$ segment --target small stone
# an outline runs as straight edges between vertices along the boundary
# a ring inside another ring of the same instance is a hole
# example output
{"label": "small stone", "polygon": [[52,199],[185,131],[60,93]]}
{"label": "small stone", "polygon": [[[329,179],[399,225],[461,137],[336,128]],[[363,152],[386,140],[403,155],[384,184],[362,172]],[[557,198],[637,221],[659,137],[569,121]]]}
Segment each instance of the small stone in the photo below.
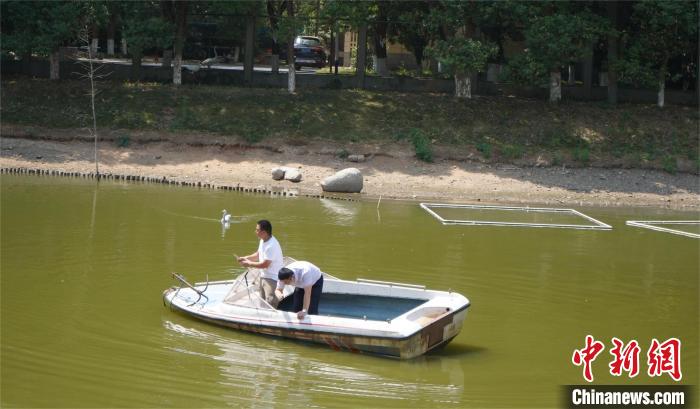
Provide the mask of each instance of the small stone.
{"label": "small stone", "polygon": [[356,154],[352,155],[349,155],[347,158],[348,161],[355,162],[365,162],[366,158],[365,159],[365,155],[361,154]]}

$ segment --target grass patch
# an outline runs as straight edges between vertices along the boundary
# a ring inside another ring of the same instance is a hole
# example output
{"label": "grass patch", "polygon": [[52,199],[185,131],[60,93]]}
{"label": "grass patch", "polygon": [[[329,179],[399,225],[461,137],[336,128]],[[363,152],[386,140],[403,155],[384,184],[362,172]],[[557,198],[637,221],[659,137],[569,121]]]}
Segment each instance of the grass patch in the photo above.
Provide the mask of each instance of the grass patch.
{"label": "grass patch", "polygon": [[[204,139],[211,133],[239,138],[250,143],[263,142],[272,135],[302,140],[315,139],[364,143],[406,141],[414,146],[420,160],[435,160],[434,148],[445,147],[457,151],[475,147],[485,159],[493,159],[496,149],[503,160],[519,159],[528,151],[553,155],[558,152],[562,164],[572,161],[605,166],[606,158],[632,166],[652,164],[661,168],[669,158],[698,161],[698,116],[696,107],[668,106],[661,110],[650,104],[609,106],[604,104],[569,101],[565,104],[554,105],[541,101],[502,97],[482,96],[473,100],[456,102],[451,95],[420,93],[410,94],[349,89],[300,89],[294,96],[281,89],[194,85],[178,86],[149,83],[124,83],[110,82],[99,84],[101,90],[97,99],[98,128],[201,133]],[[53,128],[80,128],[86,126],[90,106],[84,83],[69,80],[53,81],[20,77],[2,78],[0,97],[0,110],[4,123]]]}

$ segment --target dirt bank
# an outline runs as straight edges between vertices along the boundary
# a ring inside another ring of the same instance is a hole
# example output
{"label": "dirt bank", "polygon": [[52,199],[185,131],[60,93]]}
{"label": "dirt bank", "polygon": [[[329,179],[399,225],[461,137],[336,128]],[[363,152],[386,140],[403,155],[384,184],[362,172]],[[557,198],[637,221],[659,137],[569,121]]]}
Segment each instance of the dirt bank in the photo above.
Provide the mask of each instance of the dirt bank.
{"label": "dirt bank", "polygon": [[[402,143],[333,145],[327,141],[298,144],[283,143],[254,146],[222,143],[213,137],[210,144],[201,145],[201,135],[194,146],[187,135],[177,135],[177,142],[160,134],[144,133],[130,139],[128,146],[119,147],[114,139],[99,143],[99,164],[101,173],[167,178],[172,180],[254,188],[259,187],[291,190],[303,194],[321,194],[320,181],[345,167],[358,167],[364,175],[364,189],[360,197],[369,199],[384,198],[417,199],[454,202],[511,203],[554,205],[647,206],[693,210],[700,209],[700,176],[681,172],[675,175],[655,170],[552,167],[527,167],[482,163],[477,161],[446,159],[449,155],[438,155],[434,164],[417,161],[410,146]],[[80,138],[81,131],[57,130],[24,132],[2,125],[1,166],[5,168],[25,168],[87,173],[94,172],[94,144],[86,138]],[[300,183],[272,180],[270,170],[278,166],[298,167],[304,176]],[[342,149],[350,153],[366,154],[366,162],[354,163],[338,157],[337,152]]]}

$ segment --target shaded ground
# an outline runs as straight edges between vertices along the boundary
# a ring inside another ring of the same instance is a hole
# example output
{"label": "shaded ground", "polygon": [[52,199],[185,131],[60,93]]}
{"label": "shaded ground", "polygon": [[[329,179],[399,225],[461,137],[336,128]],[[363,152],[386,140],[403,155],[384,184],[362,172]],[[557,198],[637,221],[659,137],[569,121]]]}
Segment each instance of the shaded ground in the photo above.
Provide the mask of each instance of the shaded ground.
{"label": "shaded ground", "polygon": [[[422,141],[425,149],[432,150],[437,158],[467,159],[487,163],[508,163],[519,166],[548,166],[659,169],[669,172],[698,172],[698,107],[669,106],[661,110],[653,105],[626,104],[610,107],[603,103],[565,101],[557,106],[544,101],[504,97],[480,97],[462,102],[443,94],[408,94],[354,90],[300,90],[293,96],[283,90],[199,85],[175,87],[170,85],[103,82],[96,102],[99,127],[125,142],[136,140],[143,131],[166,132],[176,141],[186,137],[210,145],[212,136],[224,144],[307,144],[322,140],[338,145],[349,152],[348,143],[385,144]],[[1,109],[3,124],[25,125],[67,129],[76,129],[91,123],[85,84],[75,81],[56,82],[19,78],[2,80]]]}
{"label": "shaded ground", "polygon": [[[327,141],[307,143],[303,145],[277,144],[260,144],[255,147],[226,144],[211,137],[212,145],[201,144],[201,135],[177,135],[177,142],[170,141],[168,134],[142,132],[125,147],[119,147],[114,140],[99,143],[100,172],[155,177],[183,181],[250,187],[262,187],[295,190],[302,194],[321,194],[320,181],[342,168],[357,167],[363,172],[365,182],[362,197],[420,199],[459,202],[514,203],[557,205],[652,206],[694,210],[700,208],[700,180],[697,175],[684,173],[674,175],[654,170],[550,167],[532,167],[441,159],[432,164],[417,160],[408,142],[332,144]],[[2,126],[1,166],[89,173],[94,171],[94,144],[86,138],[77,138],[86,131],[51,130],[31,128],[32,139],[23,138],[17,127]],[[270,170],[278,166],[299,167],[304,179],[299,183],[272,180]],[[354,164],[334,154],[341,147],[355,152],[367,154],[368,161]]]}

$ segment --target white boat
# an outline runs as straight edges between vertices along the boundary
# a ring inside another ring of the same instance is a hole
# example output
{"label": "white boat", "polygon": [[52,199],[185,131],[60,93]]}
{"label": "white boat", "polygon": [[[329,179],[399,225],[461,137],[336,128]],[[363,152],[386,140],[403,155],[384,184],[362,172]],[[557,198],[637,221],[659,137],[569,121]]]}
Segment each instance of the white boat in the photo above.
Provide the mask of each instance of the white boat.
{"label": "white boat", "polygon": [[[360,279],[354,281],[342,280],[324,273],[324,280],[318,315],[308,315],[299,321],[295,312],[290,312],[293,287],[285,287],[285,296],[276,310],[260,297],[253,283],[258,279],[259,269],[249,269],[234,280],[189,284],[181,276],[173,274],[183,283],[183,287],[170,287],[163,294],[166,306],[201,320],[226,327],[263,334],[325,344],[336,350],[368,353],[404,359],[410,359],[445,345],[457,336],[462,328],[470,302],[466,297],[456,292],[428,290],[424,286]],[[285,257],[285,265],[293,260]]]}

